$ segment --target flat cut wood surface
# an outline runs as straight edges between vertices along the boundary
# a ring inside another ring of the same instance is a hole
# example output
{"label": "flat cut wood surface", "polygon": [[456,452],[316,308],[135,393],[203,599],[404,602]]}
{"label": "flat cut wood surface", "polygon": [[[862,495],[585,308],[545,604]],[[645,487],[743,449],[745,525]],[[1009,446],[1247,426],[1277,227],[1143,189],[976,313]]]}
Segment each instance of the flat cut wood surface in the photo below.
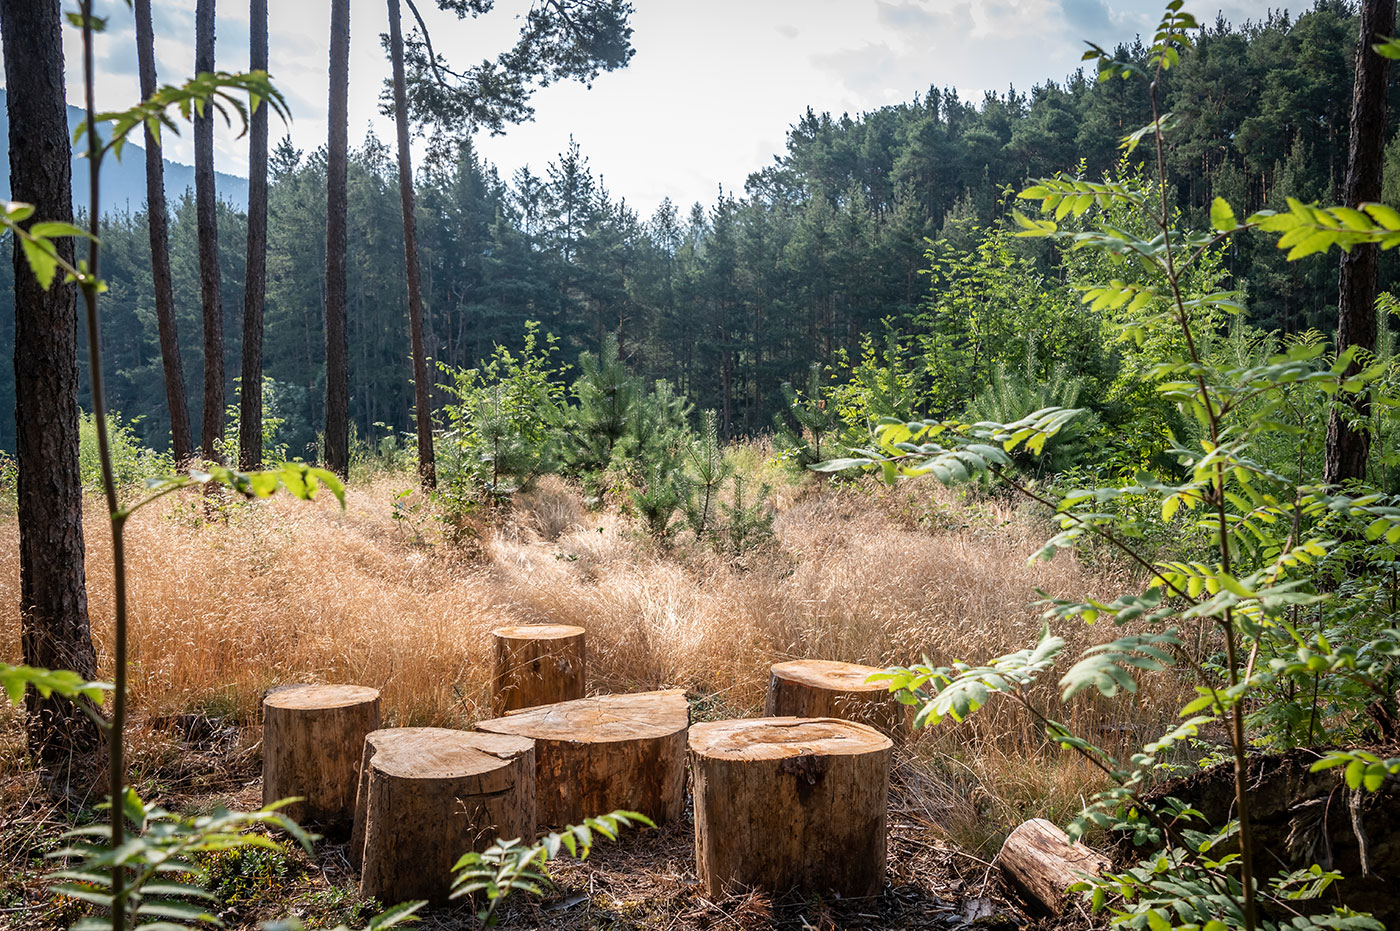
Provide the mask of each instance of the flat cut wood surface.
{"label": "flat cut wood surface", "polygon": [[648,692],[602,695],[513,711],[502,717],[480,722],[477,728],[498,733],[515,734],[539,739],[583,741],[601,743],[667,736],[688,726],[688,707],[683,688]]}
{"label": "flat cut wood surface", "polygon": [[375,701],[379,696],[378,690],[369,687],[350,685],[323,684],[290,686],[271,690],[264,699],[264,705],[284,709],[325,709],[338,708]]}
{"label": "flat cut wood surface", "polygon": [[893,743],[887,736],[855,722],[833,718],[774,717],[711,722],[696,725],[690,729],[689,745],[692,752],[704,757],[725,760],[777,760],[804,755],[839,756],[882,752],[892,748]]}
{"label": "flat cut wood surface", "polygon": [[845,691],[855,691],[888,692],[888,685],[883,682],[870,683],[865,680],[872,674],[884,672],[882,668],[857,664],[826,660],[809,659],[792,661],[775,664],[771,667],[772,673],[788,680],[812,687]]}
{"label": "flat cut wood surface", "polygon": [[586,634],[585,628],[569,625],[513,625],[496,628],[491,632],[495,636],[508,639],[539,640],[562,639]]}

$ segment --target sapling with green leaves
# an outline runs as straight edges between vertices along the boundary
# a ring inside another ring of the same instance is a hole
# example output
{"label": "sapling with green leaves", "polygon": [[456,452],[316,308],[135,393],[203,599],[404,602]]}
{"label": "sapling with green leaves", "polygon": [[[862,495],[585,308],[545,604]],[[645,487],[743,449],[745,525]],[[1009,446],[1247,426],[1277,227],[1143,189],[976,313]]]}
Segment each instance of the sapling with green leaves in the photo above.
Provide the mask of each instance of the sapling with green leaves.
{"label": "sapling with green leaves", "polygon": [[[1159,391],[1192,425],[1191,434],[1171,438],[1169,449],[1182,468],[1177,478],[1143,472],[1118,484],[1058,492],[1027,486],[1009,466],[1018,448],[1038,455],[1077,413],[1051,406],[1009,423],[939,420],[882,422],[870,447],[816,469],[879,468],[887,480],[926,473],[951,483],[986,475],[1054,511],[1061,528],[1034,557],[1046,558],[1091,538],[1115,550],[1147,579],[1144,588],[1115,597],[1049,600],[1046,619],[1132,625],[1134,631],[1089,649],[1060,679],[1062,701],[1093,693],[1108,697],[1137,692],[1137,677],[1178,667],[1195,682],[1197,697],[1181,709],[1181,722],[1124,761],[1067,730],[1031,697],[1027,688],[1051,672],[1065,644],[1047,630],[1038,645],[980,665],[926,663],[882,674],[902,701],[919,706],[919,725],[962,720],[999,695],[1020,704],[1053,742],[1083,755],[1111,785],[1091,800],[1069,829],[1076,837],[1092,826],[1123,831],[1164,848],[1137,867],[1082,883],[1090,905],[1120,927],[1222,931],[1226,928],[1380,928],[1375,919],[1309,902],[1340,877],[1315,867],[1264,881],[1267,860],[1257,848],[1249,778],[1250,710],[1284,684],[1329,676],[1379,691],[1400,656],[1400,629],[1351,627],[1347,641],[1333,640],[1307,621],[1334,603],[1324,567],[1348,547],[1393,547],[1400,539],[1400,505],[1372,488],[1324,486],[1313,474],[1285,475],[1258,461],[1255,446],[1286,434],[1295,392],[1302,386],[1334,402],[1374,388],[1385,367],[1372,364],[1349,371],[1355,352],[1324,360],[1321,346],[1295,343],[1267,360],[1234,364],[1201,350],[1213,321],[1240,309],[1235,293],[1186,287],[1192,268],[1245,228],[1275,233],[1291,258],[1372,242],[1388,249],[1400,243],[1400,214],[1388,206],[1320,207],[1290,201],[1287,213],[1260,212],[1241,222],[1223,199],[1215,199],[1208,233],[1181,229],[1163,186],[1063,175],[1033,183],[1019,196],[1040,206],[1040,218],[1014,214],[1023,234],[1098,253],[1110,277],[1082,285],[1084,303],[1116,312],[1134,329],[1170,350],[1148,370]],[[1184,740],[1200,738],[1207,728],[1225,735],[1225,753],[1234,763],[1234,821],[1211,829],[1171,803],[1147,802],[1144,793]],[[1158,28],[1144,66],[1115,60],[1095,46],[1085,58],[1097,62],[1101,79],[1141,77],[1150,82],[1154,121],[1124,139],[1127,151],[1146,144],[1164,178],[1170,115],[1156,111],[1156,90],[1199,26],[1178,0],[1172,0]],[[1177,519],[1186,560],[1159,559],[1141,551],[1110,504],[1128,496],[1156,500],[1164,523]],[[1362,751],[1336,751],[1317,765],[1344,766],[1351,787],[1377,788],[1395,774],[1400,764]],[[1153,228],[1136,233],[1110,220],[1126,211],[1154,217]],[[1373,625],[1395,624],[1394,612],[1373,615]]]}

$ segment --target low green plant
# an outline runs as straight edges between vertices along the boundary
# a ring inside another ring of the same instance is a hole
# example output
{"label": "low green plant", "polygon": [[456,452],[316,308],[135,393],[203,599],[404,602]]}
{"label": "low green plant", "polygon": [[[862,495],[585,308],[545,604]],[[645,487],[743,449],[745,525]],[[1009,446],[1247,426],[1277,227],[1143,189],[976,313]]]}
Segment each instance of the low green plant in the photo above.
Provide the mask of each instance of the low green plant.
{"label": "low green plant", "polygon": [[453,867],[452,899],[478,895],[485,900],[475,914],[484,926],[494,927],[498,920],[497,911],[504,900],[512,893],[542,894],[549,882],[547,864],[564,852],[581,860],[586,859],[598,837],[616,840],[621,830],[636,825],[656,827],[650,818],[637,812],[617,810],[610,813],[585,819],[582,824],[568,826],[558,832],[551,832],[533,844],[525,845],[519,839],[499,840],[482,852],[470,852],[462,856]]}
{"label": "low green plant", "polygon": [[566,370],[554,360],[558,340],[548,333],[541,338],[537,322],[527,322],[523,348],[518,355],[498,344],[490,358],[478,368],[461,370],[439,363],[440,369],[450,377],[452,383],[442,386],[454,399],[442,408],[448,425],[439,447],[439,475],[449,493],[477,497],[488,502],[502,502],[540,476],[558,469],[562,450],[559,429],[563,417],[564,389],[561,377]]}
{"label": "low green plant", "polygon": [[[139,485],[149,476],[167,474],[174,470],[175,464],[169,456],[145,447],[135,432],[131,423],[124,422],[119,412],[109,412],[107,416],[109,451],[111,457],[114,481],[123,489]],[[103,470],[97,433],[98,427],[93,413],[81,412],[79,422],[79,468],[84,488],[93,491],[101,491],[103,484]]]}

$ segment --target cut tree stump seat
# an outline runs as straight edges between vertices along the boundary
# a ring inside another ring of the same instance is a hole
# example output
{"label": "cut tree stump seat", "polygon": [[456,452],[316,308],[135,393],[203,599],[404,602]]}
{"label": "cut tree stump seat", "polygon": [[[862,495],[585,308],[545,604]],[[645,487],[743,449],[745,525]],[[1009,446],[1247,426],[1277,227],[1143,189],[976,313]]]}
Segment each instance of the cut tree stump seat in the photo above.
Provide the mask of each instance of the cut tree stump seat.
{"label": "cut tree stump seat", "polygon": [[766,716],[831,717],[855,721],[869,725],[896,739],[900,739],[908,729],[908,708],[893,698],[885,682],[866,682],[869,675],[886,671],[876,667],[826,660],[806,659],[773,664],[764,712]]}
{"label": "cut tree stump seat", "polygon": [[484,850],[498,839],[524,838],[527,844],[535,839],[534,743],[524,738],[440,728],[416,727],[377,730],[366,736],[350,851],[351,863],[361,869],[360,893],[390,904],[419,898],[442,904],[449,898],[452,865],[466,852]]}
{"label": "cut tree stump seat", "polygon": [[320,824],[349,824],[353,814],[364,737],[380,725],[379,692],[374,688],[352,685],[295,685],[270,690],[263,699],[263,804],[290,797],[305,798],[282,810],[294,820]]}
{"label": "cut tree stump seat", "polygon": [[583,698],[585,694],[586,660],[585,628],[566,625],[524,625],[500,627],[492,631],[495,641],[495,658],[492,698],[492,713],[498,716],[518,709]]}
{"label": "cut tree stump seat", "polygon": [[816,894],[835,893],[849,897],[876,896],[883,889],[886,861],[886,828],[892,741],[873,727],[837,718],[774,717],[695,724],[689,738],[693,783],[697,869],[702,887],[713,897],[754,885],[779,894],[794,889]]}
{"label": "cut tree stump seat", "polygon": [[535,739],[537,816],[541,824],[560,826],[618,809],[641,812],[659,824],[682,816],[684,802],[686,737],[689,718],[684,689],[604,695],[522,710],[476,724],[480,730]]}

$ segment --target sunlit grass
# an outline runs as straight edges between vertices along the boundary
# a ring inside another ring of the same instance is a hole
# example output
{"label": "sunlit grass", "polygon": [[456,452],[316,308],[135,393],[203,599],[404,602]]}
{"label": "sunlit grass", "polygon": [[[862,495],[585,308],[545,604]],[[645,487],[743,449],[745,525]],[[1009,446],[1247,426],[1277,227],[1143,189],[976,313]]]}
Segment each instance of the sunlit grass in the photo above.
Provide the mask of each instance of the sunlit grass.
{"label": "sunlit grass", "polygon": [[[596,692],[685,686],[707,715],[760,714],[770,663],[809,656],[879,665],[985,659],[1035,643],[1043,623],[1036,593],[1116,595],[1129,581],[1111,568],[1089,573],[1069,554],[1048,563],[1027,564],[1043,532],[1009,506],[986,500],[970,508],[951,492],[920,482],[890,493],[787,482],[760,451],[731,452],[736,462],[777,485],[776,546],[737,565],[683,537],[675,549],[660,549],[615,511],[587,511],[577,491],[552,478],[518,501],[514,513],[481,521],[481,538],[470,548],[448,547],[426,517],[421,536],[391,517],[396,494],[413,483],[410,474],[382,475],[351,486],[343,514],[332,501],[235,504],[215,515],[196,493],[134,519],[128,531],[132,620],[132,698],[138,717],[197,711],[256,725],[261,694],[271,685],[304,681],[356,682],[381,688],[387,723],[462,726],[489,712],[490,629],[506,623],[576,623],[589,629],[589,687]],[[934,827],[981,850],[1025,816],[1070,813],[1096,785],[1097,773],[1046,745],[1028,716],[1005,704],[958,728],[948,723],[916,740],[907,754],[922,798],[909,800]],[[1138,737],[1134,723],[1168,719],[1179,687],[1167,681],[1130,703],[1083,701],[1056,713],[1080,733],[1119,745]],[[107,666],[112,585],[105,523],[94,499],[87,520],[89,601],[102,663]],[[19,652],[17,529],[12,518],[0,526],[1,656]],[[1073,652],[1111,632],[1070,625],[1063,630]],[[1032,693],[1047,708],[1057,703],[1053,679]]]}

